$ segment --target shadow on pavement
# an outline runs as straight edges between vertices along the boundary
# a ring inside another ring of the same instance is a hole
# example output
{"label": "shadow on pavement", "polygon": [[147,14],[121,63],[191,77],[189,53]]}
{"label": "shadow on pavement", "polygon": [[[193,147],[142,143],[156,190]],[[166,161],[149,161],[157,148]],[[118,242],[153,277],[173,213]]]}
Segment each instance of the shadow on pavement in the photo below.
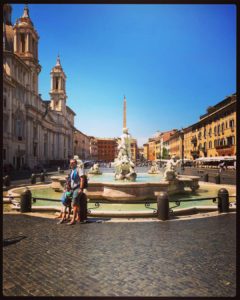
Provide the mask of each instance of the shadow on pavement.
{"label": "shadow on pavement", "polygon": [[3,239],[3,247],[10,246],[8,245],[14,244],[21,241],[23,239],[28,238],[25,236],[19,236],[15,237],[6,239]]}

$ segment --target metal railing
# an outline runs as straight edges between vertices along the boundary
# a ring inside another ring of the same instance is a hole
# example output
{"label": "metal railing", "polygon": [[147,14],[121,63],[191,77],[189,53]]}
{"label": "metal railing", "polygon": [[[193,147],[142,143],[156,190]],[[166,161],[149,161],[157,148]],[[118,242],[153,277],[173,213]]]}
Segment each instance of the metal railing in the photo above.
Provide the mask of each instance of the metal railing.
{"label": "metal railing", "polygon": [[181,202],[191,202],[202,201],[206,201],[213,200],[211,201],[216,202],[219,197],[218,196],[214,197],[210,197],[198,198],[194,199],[190,198],[189,199],[173,200],[169,200],[169,202],[173,203],[174,201],[176,205],[169,208],[169,212],[172,214],[174,213],[172,209],[180,206]]}
{"label": "metal railing", "polygon": [[[139,201],[133,201],[129,202],[124,200],[115,202],[104,200],[97,201],[89,200],[88,201],[89,204],[94,204],[94,207],[88,207],[87,210],[88,214],[91,214],[91,210],[94,210],[100,208],[101,204],[144,204],[145,208],[153,210],[153,213],[157,213],[158,209],[149,205],[158,203],[156,198],[151,200]],[[169,199],[167,203],[175,203],[175,206],[173,206],[169,207],[169,212],[170,214],[174,214],[173,208],[180,207],[181,203],[191,202],[202,201],[207,201],[211,200],[215,202],[219,201],[220,197],[218,196],[211,196],[209,197],[197,198],[193,198],[174,200]],[[41,201],[56,202],[60,203],[62,201],[59,199],[52,199],[41,197],[31,197],[32,202],[35,203],[40,200]],[[9,201],[14,205],[20,209],[21,201],[15,201],[15,199],[21,199],[22,196],[20,195],[15,196],[9,195]],[[230,195],[227,197],[232,198],[236,198],[236,195]],[[234,203],[229,202],[229,207],[232,207]]]}

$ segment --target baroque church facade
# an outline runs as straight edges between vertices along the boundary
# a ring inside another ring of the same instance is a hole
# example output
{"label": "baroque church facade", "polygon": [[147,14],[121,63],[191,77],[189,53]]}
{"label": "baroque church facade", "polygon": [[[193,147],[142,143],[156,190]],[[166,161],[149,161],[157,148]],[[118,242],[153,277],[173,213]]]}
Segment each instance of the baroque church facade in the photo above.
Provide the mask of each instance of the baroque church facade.
{"label": "baroque church facade", "polygon": [[38,89],[38,78],[41,68],[38,58],[38,46],[39,36],[29,15],[29,8],[25,6],[22,17],[19,18],[13,26],[11,22],[12,6],[6,3],[3,8],[3,165],[12,165],[15,169],[19,169],[25,166],[32,168],[37,165],[60,163],[66,162],[71,157],[73,157],[74,123],[74,119],[75,113],[66,104],[67,97],[66,92],[66,77],[58,55],[56,64],[52,69],[50,75],[51,83],[50,96],[50,100],[43,100]]}

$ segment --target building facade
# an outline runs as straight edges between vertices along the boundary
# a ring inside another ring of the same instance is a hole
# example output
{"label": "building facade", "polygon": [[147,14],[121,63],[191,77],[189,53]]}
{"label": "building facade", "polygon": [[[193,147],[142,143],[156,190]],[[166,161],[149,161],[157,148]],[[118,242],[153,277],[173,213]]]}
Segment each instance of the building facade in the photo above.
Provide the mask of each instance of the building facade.
{"label": "building facade", "polygon": [[90,159],[90,137],[80,131],[81,130],[75,129],[74,134],[74,155],[78,155],[81,160],[86,160]]}
{"label": "building facade", "polygon": [[178,159],[180,159],[182,156],[182,150],[181,143],[182,145],[181,139],[182,141],[182,135],[180,131],[178,129],[169,139],[169,155],[170,157],[174,156]]}
{"label": "building facade", "polygon": [[168,158],[175,156],[179,159],[184,158],[193,160],[200,157],[232,156],[236,156],[237,152],[236,144],[237,132],[236,130],[237,126],[237,118],[236,114],[237,98],[237,94],[232,94],[216,104],[208,108],[206,114],[200,116],[199,121],[181,130],[174,129],[167,132],[159,133],[154,138],[150,138],[148,142],[144,144],[144,155],[147,160],[153,160],[159,158]]}
{"label": "building facade", "polygon": [[138,150],[137,141],[136,139],[131,138],[131,145],[130,143],[131,147],[131,158],[133,162],[134,160],[134,163],[137,159]]}
{"label": "building facade", "polygon": [[19,18],[13,27],[11,20],[11,16],[12,10],[11,5],[5,4],[3,8],[3,118],[3,165],[10,165],[17,169],[27,166],[31,168],[39,164],[46,164],[63,162],[73,156],[73,141],[74,119],[75,114],[66,104],[66,76],[62,68],[59,57],[56,64],[51,71],[51,81],[50,100],[44,101],[39,93],[38,86],[38,78],[41,68],[38,58],[38,43],[39,37],[33,23],[30,18],[29,13],[29,8],[25,6],[22,17]]}
{"label": "building facade", "polygon": [[155,138],[150,138],[148,142],[149,147],[148,154],[148,160],[154,161],[156,159],[155,146],[156,143]]}
{"label": "building facade", "polygon": [[94,161],[97,161],[98,159],[98,146],[97,139],[95,137],[91,136],[90,137],[90,150],[89,148],[90,155],[90,159]]}
{"label": "building facade", "polygon": [[117,145],[118,147],[117,139],[115,138],[96,138],[97,142],[98,154],[98,161],[107,162],[113,162],[114,160],[117,156]]}
{"label": "building facade", "polygon": [[144,157],[145,159],[153,161],[157,159],[163,159],[169,158],[170,154],[170,146],[169,144],[170,138],[178,131],[175,129],[167,131],[163,132],[158,131],[153,138],[149,138],[148,142],[143,145],[144,149]]}
{"label": "building facade", "polygon": [[143,155],[145,160],[149,160],[149,145],[150,144],[146,143],[144,144],[143,145]]}
{"label": "building facade", "polygon": [[236,105],[237,97],[235,93],[222,101],[213,106],[208,108],[206,114],[200,116],[200,120],[196,123],[184,129],[184,154],[187,158],[191,159],[195,159],[201,157],[230,156],[235,156],[237,152],[236,145],[236,140],[237,136],[236,131]]}
{"label": "building facade", "polygon": [[139,159],[141,161],[145,160],[144,159],[144,147],[138,147],[138,151],[137,149],[138,154],[137,155],[137,159]]}

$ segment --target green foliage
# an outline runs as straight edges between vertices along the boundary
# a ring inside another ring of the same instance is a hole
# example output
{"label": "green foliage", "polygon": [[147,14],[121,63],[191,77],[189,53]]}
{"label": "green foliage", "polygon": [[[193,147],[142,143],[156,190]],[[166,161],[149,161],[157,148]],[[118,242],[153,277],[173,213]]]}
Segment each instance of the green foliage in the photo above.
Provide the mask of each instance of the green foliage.
{"label": "green foliage", "polygon": [[162,155],[162,159],[168,159],[169,157],[168,151],[164,146],[163,148]]}

